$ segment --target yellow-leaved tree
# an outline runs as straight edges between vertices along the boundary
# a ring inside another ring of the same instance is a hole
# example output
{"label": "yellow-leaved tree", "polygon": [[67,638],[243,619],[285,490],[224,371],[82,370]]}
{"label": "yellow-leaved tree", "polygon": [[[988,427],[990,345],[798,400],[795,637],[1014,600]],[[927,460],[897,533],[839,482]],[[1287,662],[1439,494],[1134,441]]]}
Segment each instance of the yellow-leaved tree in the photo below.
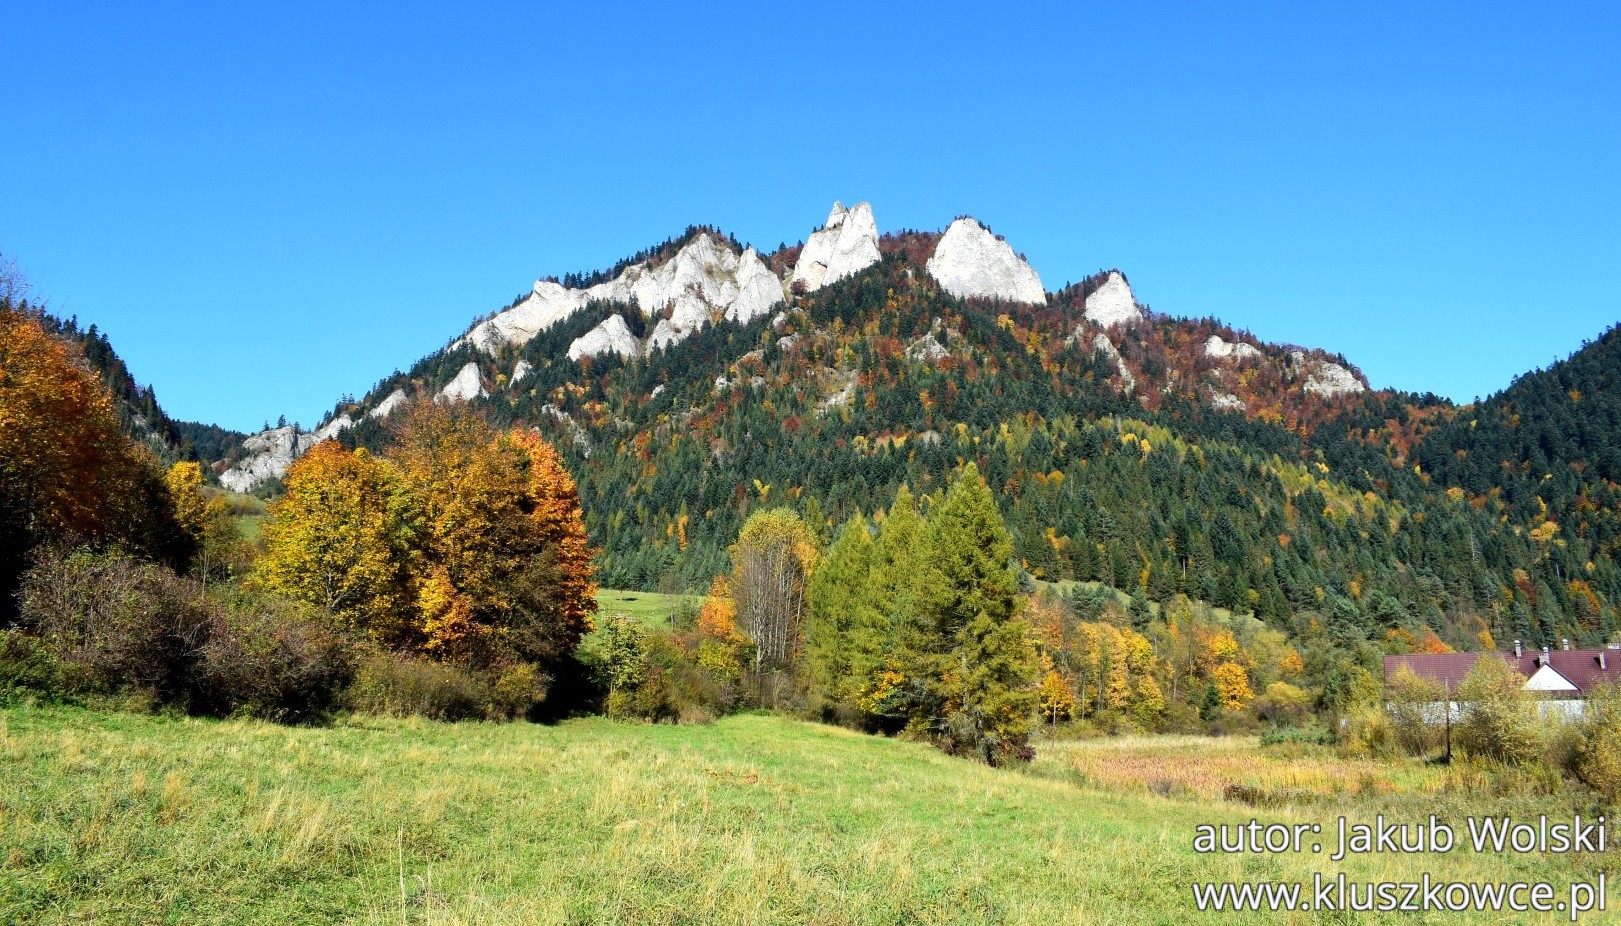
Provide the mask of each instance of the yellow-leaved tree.
{"label": "yellow-leaved tree", "polygon": [[390,646],[415,645],[420,639],[420,628],[413,616],[412,569],[420,519],[410,493],[392,464],[362,450],[350,451],[329,440],[314,447],[286,472],[286,493],[271,507],[271,516],[263,530],[265,551],[258,564],[256,581],[264,587],[323,609],[342,625]]}

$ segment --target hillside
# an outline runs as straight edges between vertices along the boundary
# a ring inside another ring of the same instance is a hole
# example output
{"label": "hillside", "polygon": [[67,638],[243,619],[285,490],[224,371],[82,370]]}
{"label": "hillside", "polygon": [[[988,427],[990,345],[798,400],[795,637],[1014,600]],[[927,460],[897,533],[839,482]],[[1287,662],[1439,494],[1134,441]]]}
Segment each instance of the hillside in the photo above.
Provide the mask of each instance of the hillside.
{"label": "hillside", "polygon": [[[114,349],[108,336],[93,324],[84,329],[79,329],[77,317],[62,319],[42,312],[39,317],[52,334],[74,345],[89,366],[98,374],[113,397],[123,429],[130,437],[152,448],[165,462],[219,460],[230,456],[248,435],[210,424],[180,421],[170,418],[161,407],[152,386],[139,384]],[[27,311],[25,303],[19,307]]]}
{"label": "hillside", "polygon": [[727,564],[727,549],[750,510],[783,503],[810,512],[825,533],[855,513],[880,510],[903,481],[928,496],[968,459],[977,463],[996,491],[1025,569],[1037,579],[1101,580],[1157,601],[1178,592],[1278,622],[1309,613],[1348,641],[1435,630],[1453,647],[1476,648],[1506,639],[1603,641],[1614,631],[1621,576],[1601,538],[1567,534],[1560,545],[1539,540],[1540,514],[1430,460],[1458,432],[1458,409],[1434,397],[1375,391],[1345,358],[1316,349],[1264,343],[1219,321],[1158,315],[1137,304],[1125,273],[1110,270],[1046,295],[1033,268],[981,223],[960,217],[945,234],[910,231],[879,235],[867,204],[836,208],[804,244],[761,255],[715,228],[693,228],[604,272],[536,282],[533,290],[352,405],[339,406],[316,433],[266,432],[224,479],[234,488],[252,488],[323,437],[376,448],[386,441],[389,413],[405,402],[475,401],[498,423],[536,425],[570,455],[608,587],[700,589]]}
{"label": "hillside", "polygon": [[[1562,361],[1522,376],[1509,386],[1428,435],[1416,450],[1415,459],[1439,479],[1475,495],[1488,495],[1501,500],[1517,522],[1541,528],[1551,556],[1575,541],[1613,558],[1621,541],[1621,365],[1621,327],[1613,327]],[[1577,560],[1581,572],[1567,569],[1566,575],[1586,581],[1586,565]]]}
{"label": "hillside", "polygon": [[[1338,813],[1369,821],[1376,812],[1447,818],[1488,809],[1437,769],[1391,770],[1318,753],[1273,756],[1240,739],[1203,747],[1204,765],[1177,761],[1187,744],[1063,743],[1029,773],[994,770],[948,758],[925,746],[763,715],[737,716],[707,727],[619,724],[593,717],[554,725],[439,724],[360,716],[325,729],[51,709],[0,708],[0,753],[10,786],[0,791],[0,921],[70,920],[265,923],[308,922],[729,923],[1052,923],[1092,921],[1102,910],[1113,923],[1186,922],[1194,881],[1304,880],[1323,869],[1362,881],[1418,879],[1496,880],[1593,878],[1600,861],[1561,855],[1519,856],[1511,869],[1495,854],[1363,855],[1330,867],[1314,854],[1199,856],[1190,845],[1196,824],[1248,822],[1256,808],[1209,797],[1229,783],[1292,788],[1292,805],[1268,807],[1267,822],[1331,824]],[[1166,768],[1176,784],[1159,783],[1124,780],[1156,766]],[[1274,922],[1275,914],[1226,914],[1221,922]],[[1099,759],[1116,771],[1093,785]],[[1498,921],[1450,913],[1448,922]]]}

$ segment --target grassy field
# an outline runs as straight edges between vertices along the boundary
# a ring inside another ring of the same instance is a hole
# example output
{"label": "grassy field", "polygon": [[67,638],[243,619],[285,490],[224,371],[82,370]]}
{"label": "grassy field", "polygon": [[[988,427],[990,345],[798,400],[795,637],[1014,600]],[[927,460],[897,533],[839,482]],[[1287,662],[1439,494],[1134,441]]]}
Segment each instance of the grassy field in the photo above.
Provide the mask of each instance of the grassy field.
{"label": "grassy field", "polygon": [[680,595],[603,589],[598,592],[597,599],[602,615],[622,613],[648,624],[667,626],[672,615],[686,602],[695,607],[702,605],[703,595]]}
{"label": "grassy field", "polygon": [[[1343,811],[1337,803],[1256,808],[1209,798],[1200,785],[1141,788],[1091,776],[1146,747],[1127,740],[1053,746],[1026,772],[992,770],[947,757],[927,747],[763,715],[738,716],[700,727],[630,725],[589,718],[552,726],[430,723],[357,717],[323,729],[92,712],[63,708],[10,708],[0,718],[0,923],[135,922],[206,923],[989,923],[1382,922],[1378,917],[1195,913],[1188,885],[1193,880],[1307,879],[1318,869],[1368,881],[1418,876],[1568,880],[1593,876],[1600,859],[1532,856],[1362,856],[1337,866],[1311,856],[1206,856],[1191,851],[1192,827],[1203,822],[1310,821]],[[1401,916],[1401,923],[1564,922],[1564,917],[1516,919],[1439,913]],[[1154,755],[1167,770],[1197,757],[1201,744],[1190,738]],[[1253,740],[1235,740],[1225,759],[1263,756]],[[1430,812],[1438,797],[1417,787],[1411,796]]]}

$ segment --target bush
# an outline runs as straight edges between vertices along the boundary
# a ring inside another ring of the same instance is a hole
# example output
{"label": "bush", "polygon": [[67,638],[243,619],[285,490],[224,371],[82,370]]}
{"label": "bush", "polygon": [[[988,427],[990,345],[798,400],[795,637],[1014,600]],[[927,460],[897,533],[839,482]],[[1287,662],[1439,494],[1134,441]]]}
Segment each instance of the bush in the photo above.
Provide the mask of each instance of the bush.
{"label": "bush", "polygon": [[0,633],[0,704],[7,704],[28,697],[41,697],[54,700],[64,695],[59,664],[50,651],[40,640],[14,628]]}
{"label": "bush", "polygon": [[1394,724],[1388,712],[1381,705],[1363,705],[1352,710],[1344,717],[1339,739],[1340,748],[1346,756],[1356,758],[1392,758],[1400,754],[1400,747],[1397,738]]}
{"label": "bush", "polygon": [[33,631],[62,666],[62,686],[69,691],[110,694],[131,689],[149,690],[158,702],[187,706],[195,692],[212,618],[198,588],[165,568],[118,553],[79,552],[42,554],[24,578],[20,596],[20,618],[24,627]]}
{"label": "bush", "polygon": [[1453,743],[1468,756],[1510,764],[1527,763],[1538,758],[1542,750],[1538,721],[1534,706],[1523,688],[1525,678],[1504,660],[1490,655],[1479,658],[1459,688],[1458,700],[1463,703],[1462,716],[1454,726]]}
{"label": "bush", "polygon": [[490,711],[490,687],[487,677],[450,665],[377,649],[367,649],[356,662],[354,680],[344,699],[345,705],[355,711],[392,716],[418,716],[433,720],[452,721],[485,717]]}
{"label": "bush", "polygon": [[491,719],[510,720],[526,716],[546,699],[552,680],[550,676],[542,672],[533,664],[520,662],[505,665],[494,672],[494,680],[490,690],[487,712]]}
{"label": "bush", "polygon": [[1270,684],[1263,694],[1251,702],[1251,707],[1260,720],[1274,724],[1292,725],[1298,723],[1306,717],[1310,707],[1310,698],[1303,690],[1289,683],[1280,681]]}
{"label": "bush", "polygon": [[216,607],[207,642],[203,647],[199,708],[218,713],[243,713],[283,722],[302,722],[321,717],[337,705],[341,693],[353,677],[353,661],[350,646],[323,617],[296,603],[267,596],[243,596]]}
{"label": "bush", "polygon": [[1332,730],[1324,728],[1306,727],[1275,727],[1260,734],[1259,743],[1263,746],[1333,746],[1336,742],[1336,738]]}
{"label": "bush", "polygon": [[1582,782],[1602,794],[1607,802],[1614,804],[1621,800],[1621,689],[1604,683],[1592,694],[1587,703],[1588,714],[1575,726],[1580,734],[1576,737],[1571,762],[1575,773]]}
{"label": "bush", "polygon": [[1448,705],[1448,695],[1440,683],[1421,677],[1406,665],[1401,665],[1385,687],[1398,745],[1409,755],[1424,756],[1434,751],[1440,746]]}
{"label": "bush", "polygon": [[350,675],[350,658],[344,641],[317,616],[279,599],[242,597],[229,600],[203,593],[200,584],[178,577],[168,569],[121,554],[78,551],[42,555],[22,582],[21,619],[36,636],[26,644],[8,634],[7,653],[37,648],[29,663],[37,687],[50,660],[49,686],[60,692],[102,695],[135,695],[137,700],[211,714],[243,713],[288,722],[310,720],[330,709]]}
{"label": "bush", "polygon": [[601,622],[599,628],[586,638],[580,649],[580,658],[606,693],[603,709],[610,718],[679,723],[707,722],[730,709],[736,697],[731,687],[715,678],[678,640],[663,629],[646,626],[623,615],[614,615]]}

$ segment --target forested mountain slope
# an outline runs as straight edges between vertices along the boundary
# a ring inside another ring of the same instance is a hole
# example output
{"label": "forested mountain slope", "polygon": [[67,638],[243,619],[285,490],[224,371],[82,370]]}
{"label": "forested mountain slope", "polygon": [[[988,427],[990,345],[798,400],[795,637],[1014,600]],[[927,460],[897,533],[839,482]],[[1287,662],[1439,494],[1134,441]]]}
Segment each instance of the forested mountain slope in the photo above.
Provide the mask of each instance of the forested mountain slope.
{"label": "forested mountain slope", "polygon": [[[217,460],[228,456],[247,435],[214,425],[173,420],[164,412],[151,385],[139,385],[106,336],[94,323],[85,329],[79,329],[77,316],[63,320],[42,311],[37,317],[50,333],[75,346],[112,395],[124,432],[149,446],[167,463],[182,460]],[[24,302],[19,308],[30,311]]]}
{"label": "forested mountain slope", "polygon": [[[728,563],[727,547],[752,509],[790,504],[827,532],[854,513],[882,510],[902,482],[928,497],[971,459],[995,489],[1023,565],[1034,578],[1099,580],[1153,601],[1179,592],[1274,621],[1317,619],[1348,640],[1370,638],[1396,647],[1432,628],[1453,647],[1481,648],[1501,639],[1598,641],[1613,633],[1621,580],[1605,538],[1568,529],[1551,543],[1523,495],[1440,461],[1439,448],[1488,436],[1443,399],[1373,390],[1342,356],[1258,340],[1212,319],[1176,319],[1138,306],[1123,273],[1106,271],[1034,302],[1028,265],[980,224],[954,223],[971,245],[946,254],[942,235],[909,231],[877,236],[866,204],[834,214],[805,244],[759,256],[716,229],[694,228],[605,272],[543,282],[439,353],[382,382],[363,400],[336,408],[321,434],[377,447],[401,402],[475,401],[498,423],[535,424],[570,455],[607,586],[701,588]],[[1536,445],[1578,477],[1615,422],[1595,418],[1568,443]],[[1610,393],[1569,385],[1596,406]],[[1592,492],[1568,490],[1573,512]]]}

